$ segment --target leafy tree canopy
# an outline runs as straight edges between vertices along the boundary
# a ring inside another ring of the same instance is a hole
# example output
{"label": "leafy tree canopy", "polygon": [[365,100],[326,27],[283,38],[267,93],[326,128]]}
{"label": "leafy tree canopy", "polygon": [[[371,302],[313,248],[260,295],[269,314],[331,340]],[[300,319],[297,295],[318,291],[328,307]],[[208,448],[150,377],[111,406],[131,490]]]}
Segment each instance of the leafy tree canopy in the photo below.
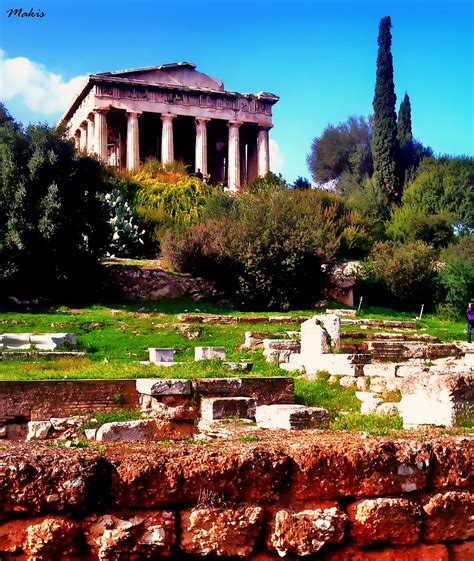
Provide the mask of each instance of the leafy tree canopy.
{"label": "leafy tree canopy", "polygon": [[343,172],[347,172],[362,175],[372,173],[372,160],[370,146],[371,128],[363,116],[350,116],[346,121],[336,126],[328,125],[320,136],[313,140],[310,153],[307,157],[307,163],[315,182],[326,182],[340,177]]}

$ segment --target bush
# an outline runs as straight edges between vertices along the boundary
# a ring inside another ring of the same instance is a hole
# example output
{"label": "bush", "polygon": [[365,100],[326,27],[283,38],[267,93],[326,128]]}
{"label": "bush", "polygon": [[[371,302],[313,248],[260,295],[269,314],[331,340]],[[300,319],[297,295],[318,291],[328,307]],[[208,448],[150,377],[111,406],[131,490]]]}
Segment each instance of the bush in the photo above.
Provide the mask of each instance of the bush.
{"label": "bush", "polygon": [[[284,309],[304,307],[313,303],[319,298],[322,287],[326,284],[329,270],[342,246],[353,246],[364,233],[352,214],[348,211],[340,198],[321,191],[281,189],[265,189],[256,193],[245,193],[232,199],[227,196],[212,198],[205,210],[206,221],[185,231],[180,235],[169,235],[162,243],[163,255],[180,270],[211,279],[238,305],[253,308]],[[226,218],[222,208],[228,213]]]}
{"label": "bush", "polygon": [[468,301],[472,301],[474,294],[474,236],[470,235],[462,236],[462,237],[442,252],[440,259],[443,264],[439,273],[438,286],[438,296],[439,302],[438,311],[443,317],[454,318],[459,317],[464,311],[467,306]]}
{"label": "bush", "polygon": [[102,165],[94,159],[86,157],[76,152],[72,143],[64,138],[63,131],[52,129],[45,125],[29,126],[26,131],[5,116],[5,111],[0,107],[1,121],[0,136],[0,280],[5,291],[14,291],[14,295],[31,296],[52,296],[56,298],[66,295],[75,297],[87,295],[92,286],[108,238],[107,211],[103,198],[106,191]]}
{"label": "bush", "polygon": [[370,255],[366,272],[366,279],[369,285],[369,297],[374,304],[383,302],[373,302],[385,294],[386,298],[385,305],[393,305],[410,309],[423,304],[428,308],[433,308],[433,299],[429,302],[430,295],[434,294],[436,274],[435,267],[435,260],[436,254],[433,248],[421,241],[402,243],[392,242],[377,242],[374,246]]}
{"label": "bush", "polygon": [[436,248],[445,247],[453,240],[454,232],[452,225],[453,219],[451,214],[446,211],[441,211],[436,214],[428,214],[421,210],[406,205],[393,209],[390,223],[387,225],[387,235],[395,241],[404,242],[419,240],[431,245]]}

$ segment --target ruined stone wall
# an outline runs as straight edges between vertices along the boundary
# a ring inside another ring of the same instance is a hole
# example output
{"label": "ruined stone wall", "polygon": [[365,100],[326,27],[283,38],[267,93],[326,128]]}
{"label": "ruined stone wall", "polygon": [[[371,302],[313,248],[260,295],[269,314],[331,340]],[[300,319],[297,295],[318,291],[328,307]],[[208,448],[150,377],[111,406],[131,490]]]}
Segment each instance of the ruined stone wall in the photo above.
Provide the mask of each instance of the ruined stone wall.
{"label": "ruined stone wall", "polygon": [[177,559],[243,559],[266,561],[284,556],[288,559],[312,558],[328,561],[467,561],[473,559],[474,518],[472,495],[472,437],[445,437],[434,439],[395,440],[315,431],[288,436],[276,431],[260,442],[221,442],[189,445],[140,444],[78,449],[51,448],[38,445],[0,445],[0,559],[5,560],[140,560],[164,558]]}
{"label": "ruined stone wall", "polygon": [[99,411],[116,409],[118,404],[127,407],[134,407],[138,405],[138,397],[135,380],[51,380],[49,381],[0,381],[0,418],[6,419],[16,417],[21,417],[25,419],[38,420],[48,419],[52,417],[65,417]]}

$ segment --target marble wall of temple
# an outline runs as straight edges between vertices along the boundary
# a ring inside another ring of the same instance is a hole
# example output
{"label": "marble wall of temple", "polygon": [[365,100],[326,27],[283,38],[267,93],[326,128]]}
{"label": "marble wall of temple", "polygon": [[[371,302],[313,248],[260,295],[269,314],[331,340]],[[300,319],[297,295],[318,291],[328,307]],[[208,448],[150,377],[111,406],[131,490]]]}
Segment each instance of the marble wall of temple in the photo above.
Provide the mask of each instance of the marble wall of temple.
{"label": "marble wall of temple", "polygon": [[271,93],[243,94],[225,90],[222,82],[196,70],[195,64],[184,62],[153,67],[90,75],[73,102],[59,121],[65,123],[78,149],[97,156],[110,165],[134,171],[141,162],[151,158],[166,164],[176,160],[184,163],[192,173],[199,169],[211,181],[224,183],[231,191],[237,191],[257,176],[264,176],[270,169],[269,132],[272,127],[272,106],[280,99]]}

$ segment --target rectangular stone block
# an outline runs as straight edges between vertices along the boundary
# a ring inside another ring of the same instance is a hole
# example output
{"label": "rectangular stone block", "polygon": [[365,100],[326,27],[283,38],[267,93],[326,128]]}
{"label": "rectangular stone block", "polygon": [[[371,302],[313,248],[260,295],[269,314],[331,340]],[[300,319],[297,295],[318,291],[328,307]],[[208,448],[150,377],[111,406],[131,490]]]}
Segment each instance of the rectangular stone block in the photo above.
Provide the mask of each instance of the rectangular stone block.
{"label": "rectangular stone block", "polygon": [[208,360],[217,359],[225,361],[226,356],[224,347],[195,347],[195,361],[204,360]]}
{"label": "rectangular stone block", "polygon": [[446,541],[461,541],[474,538],[474,494],[468,491],[449,491],[445,493],[439,493],[427,498],[423,505],[424,524],[423,535],[425,541],[435,543]]}
{"label": "rectangular stone block", "polygon": [[381,363],[377,364],[368,364],[364,365],[363,370],[364,376],[387,377],[395,377],[398,369],[399,365],[395,363]]}
{"label": "rectangular stone block", "polygon": [[240,397],[225,398],[219,397],[217,398],[205,398],[201,400],[201,421],[208,423],[218,420],[234,417],[255,420],[255,411],[257,406],[257,402],[256,398]]}
{"label": "rectangular stone block", "polygon": [[247,377],[245,378],[205,378],[192,380],[192,387],[194,392],[199,396],[203,398],[208,397],[252,397],[256,399],[259,404],[290,403],[294,403],[294,379],[283,377]]}
{"label": "rectangular stone block", "polygon": [[468,366],[474,367],[474,352],[470,352],[472,353],[466,353],[464,356],[464,363],[467,367]]}
{"label": "rectangular stone block", "polygon": [[404,378],[400,388],[402,396],[399,406],[399,410],[404,422],[404,428],[411,428],[423,425],[452,426],[459,422],[466,423],[472,422],[474,418],[474,372],[467,371],[463,373],[435,374],[431,372],[426,372],[419,375],[414,375]]}
{"label": "rectangular stone block", "polygon": [[192,391],[191,380],[180,379],[148,378],[144,379],[136,379],[136,388],[138,393],[153,396],[176,395],[190,395]]}
{"label": "rectangular stone block", "polygon": [[174,348],[149,348],[149,361],[153,363],[159,363],[163,362],[168,363],[174,361]]}
{"label": "rectangular stone block", "polygon": [[256,408],[256,420],[258,428],[275,429],[302,429],[319,428],[322,426],[327,426],[329,422],[328,411],[323,408],[309,407],[293,404],[289,405],[281,404],[263,405]]}
{"label": "rectangular stone block", "polygon": [[4,349],[16,349],[20,350],[24,349],[35,348],[39,350],[54,350],[59,348],[65,344],[76,345],[77,343],[76,335],[72,333],[45,333],[41,334],[25,333],[5,333],[0,336],[0,346]]}

